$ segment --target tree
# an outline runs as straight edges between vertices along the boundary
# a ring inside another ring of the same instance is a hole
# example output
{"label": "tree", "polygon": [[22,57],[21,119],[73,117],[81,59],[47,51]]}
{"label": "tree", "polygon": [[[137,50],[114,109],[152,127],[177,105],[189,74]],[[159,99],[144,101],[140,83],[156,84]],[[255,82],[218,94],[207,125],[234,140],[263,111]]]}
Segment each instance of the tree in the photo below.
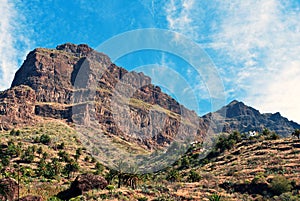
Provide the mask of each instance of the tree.
{"label": "tree", "polygon": [[41,134],[40,141],[40,142],[46,145],[49,145],[51,141],[51,139],[49,135],[45,134],[43,134],[42,136]]}
{"label": "tree", "polygon": [[64,168],[64,172],[67,174],[68,178],[70,178],[70,174],[71,176],[73,172],[75,172],[79,171],[79,164],[76,162],[72,160],[70,162],[66,164]]}

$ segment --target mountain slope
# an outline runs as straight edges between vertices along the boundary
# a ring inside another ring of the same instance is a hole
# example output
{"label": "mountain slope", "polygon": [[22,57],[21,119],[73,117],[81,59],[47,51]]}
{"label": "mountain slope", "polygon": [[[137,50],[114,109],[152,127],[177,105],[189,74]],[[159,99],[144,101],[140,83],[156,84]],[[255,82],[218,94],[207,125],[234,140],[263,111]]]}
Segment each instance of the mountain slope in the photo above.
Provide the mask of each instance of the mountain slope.
{"label": "mountain slope", "polygon": [[243,133],[251,131],[262,132],[266,128],[277,133],[282,136],[289,136],[295,129],[299,129],[300,125],[292,121],[290,121],[286,118],[281,116],[279,112],[272,114],[270,113],[262,114],[257,110],[251,107],[246,105],[242,102],[234,100],[226,106],[223,107],[219,110],[213,113],[210,113],[202,117],[207,120],[213,116],[216,121],[223,122],[222,128],[216,124],[212,127],[216,130],[214,131],[227,132],[231,132],[235,130]]}
{"label": "mountain slope", "polygon": [[[169,145],[173,140],[187,138],[187,136],[200,140],[205,133],[207,125],[194,112],[187,109],[170,96],[162,92],[160,88],[151,84],[151,79],[142,73],[130,72],[112,63],[107,55],[95,51],[86,45],[76,45],[68,43],[58,46],[54,49],[38,48],[29,53],[23,64],[16,74],[10,89],[3,93],[13,93],[21,90],[20,95],[16,94],[13,102],[7,107],[5,95],[1,96],[0,115],[0,128],[6,130],[18,126],[34,123],[45,118],[53,118],[68,122],[72,124],[96,128],[108,135],[118,136],[129,142],[133,142],[147,149],[152,149]],[[30,111],[26,110],[24,105],[25,101],[21,94],[26,93],[27,88],[31,89],[33,99],[26,102],[33,106]],[[6,112],[13,105],[22,114],[19,118],[17,113]]]}

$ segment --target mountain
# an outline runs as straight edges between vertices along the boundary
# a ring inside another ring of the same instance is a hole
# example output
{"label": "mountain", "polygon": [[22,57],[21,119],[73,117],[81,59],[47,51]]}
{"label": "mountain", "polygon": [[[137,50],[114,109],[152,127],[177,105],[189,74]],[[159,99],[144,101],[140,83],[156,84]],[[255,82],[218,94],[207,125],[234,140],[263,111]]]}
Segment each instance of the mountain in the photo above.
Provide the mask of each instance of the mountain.
{"label": "mountain", "polygon": [[[204,119],[209,119],[213,117],[218,124],[213,125],[215,131],[227,132],[231,132],[235,130],[239,131],[239,132],[243,133],[251,131],[262,132],[266,128],[277,133],[282,136],[288,136],[296,129],[300,129],[300,125],[292,121],[290,121],[286,118],[281,116],[279,112],[273,114],[269,113],[262,114],[257,110],[251,107],[246,105],[242,102],[241,102],[235,100],[230,103],[219,110],[213,113],[208,114],[203,116]],[[220,129],[220,124],[222,126]]]}
{"label": "mountain", "polygon": [[29,53],[25,61],[16,73],[10,89],[0,93],[0,129],[6,130],[25,125],[32,125],[49,118],[60,120],[77,127],[86,126],[99,130],[107,136],[116,136],[127,142],[132,142],[146,149],[168,146],[173,140],[190,137],[200,140],[205,133],[207,126],[196,113],[187,109],[170,96],[162,92],[160,88],[151,84],[151,79],[142,73],[130,72],[112,63],[109,57],[96,51],[84,44],[78,45],[67,43],[56,47],[56,49],[37,48]]}
{"label": "mountain", "polygon": [[295,129],[300,127],[300,125],[283,117],[279,113],[271,114],[263,114],[241,102],[234,101],[215,112],[199,117],[194,111],[190,111],[170,96],[162,92],[159,87],[151,84],[151,78],[142,73],[130,72],[112,63],[109,57],[96,51],[84,44],[78,45],[67,43],[59,46],[55,49],[37,48],[29,53],[21,67],[16,73],[10,89],[0,92],[0,130],[7,130],[26,125],[33,125],[46,119],[55,119],[80,128],[84,126],[99,130],[107,136],[118,137],[120,141],[136,143],[143,148],[152,150],[156,148],[168,146],[172,141],[187,139],[191,141],[201,140],[211,127],[215,133],[237,130],[241,132],[256,131],[262,131],[263,128],[267,128],[278,133],[283,136],[287,136]]}

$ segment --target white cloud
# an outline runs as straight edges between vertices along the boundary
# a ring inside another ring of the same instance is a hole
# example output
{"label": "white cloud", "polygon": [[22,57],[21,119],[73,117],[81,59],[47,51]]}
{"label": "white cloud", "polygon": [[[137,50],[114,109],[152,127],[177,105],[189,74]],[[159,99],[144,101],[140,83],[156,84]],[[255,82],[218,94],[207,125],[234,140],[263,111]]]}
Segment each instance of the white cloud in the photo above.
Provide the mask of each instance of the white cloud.
{"label": "white cloud", "polygon": [[[24,57],[24,53],[23,48],[27,49],[30,43],[28,39],[22,32],[23,27],[22,22],[24,21],[24,17],[18,11],[15,7],[14,3],[8,0],[0,0],[0,11],[1,15],[0,22],[0,90],[3,90],[9,88],[15,73],[19,65],[18,61],[22,57]],[[21,47],[17,48],[18,42]]]}
{"label": "white cloud", "polygon": [[[300,87],[297,87],[297,81],[300,80],[299,65],[300,61],[299,57],[300,51],[300,16],[299,9],[295,9],[289,4],[283,4],[277,0],[267,0],[269,1],[255,0],[257,1],[245,2],[235,1],[231,3],[222,3],[221,8],[224,12],[219,32],[213,37],[216,43],[223,43],[227,44],[220,49],[224,55],[229,56],[233,63],[236,63],[235,69],[237,77],[236,81],[232,78],[232,82],[236,82],[240,87],[245,89],[247,93],[246,97],[242,97],[246,102],[264,112],[274,112],[279,111],[289,118],[300,122],[300,103]],[[242,68],[237,67],[242,65]]]}
{"label": "white cloud", "polygon": [[165,9],[166,13],[166,17],[168,24],[168,26],[171,30],[176,31],[187,36],[188,37],[192,39],[198,38],[198,25],[194,23],[195,13],[195,6],[194,8],[195,1],[193,0],[171,0],[170,2],[166,4]]}
{"label": "white cloud", "polygon": [[[166,18],[169,24],[169,28],[184,34],[200,43],[205,49],[213,51],[211,58],[216,61],[221,75],[227,87],[227,91],[230,96],[237,98],[259,109],[264,112],[275,112],[279,111],[290,119],[300,122],[300,88],[298,82],[300,79],[300,60],[299,56],[300,52],[300,4],[294,1],[264,0],[242,1],[238,0],[211,2],[206,6],[210,6],[209,12],[202,6],[205,3],[197,4],[193,1],[189,2],[181,0],[173,0],[166,7],[167,14]],[[203,13],[208,16],[210,12],[213,12],[209,20],[205,17],[205,26],[203,26],[203,18],[199,18],[199,14],[194,17],[195,13]],[[212,27],[210,30],[206,27]]]}

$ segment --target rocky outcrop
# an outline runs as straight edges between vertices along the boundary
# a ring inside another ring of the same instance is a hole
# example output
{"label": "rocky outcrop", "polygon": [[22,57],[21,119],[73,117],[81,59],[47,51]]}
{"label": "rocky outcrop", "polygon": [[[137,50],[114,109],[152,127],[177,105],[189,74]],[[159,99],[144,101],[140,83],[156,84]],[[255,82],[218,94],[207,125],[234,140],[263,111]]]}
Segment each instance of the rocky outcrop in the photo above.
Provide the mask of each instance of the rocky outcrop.
{"label": "rocky outcrop", "polygon": [[35,116],[35,108],[36,98],[35,91],[28,86],[20,85],[0,93],[0,130],[7,130],[12,128],[16,125],[32,124],[36,121]]}
{"label": "rocky outcrop", "polygon": [[9,178],[2,178],[4,179],[0,179],[0,200],[4,200],[13,201],[16,199],[17,199],[18,193],[18,186],[17,182],[13,179]]}
{"label": "rocky outcrop", "polygon": [[94,189],[105,189],[108,184],[108,183],[102,176],[90,174],[84,174],[76,177],[75,181],[71,184],[70,188],[65,191],[62,192],[57,195],[60,199],[67,200],[72,199],[70,198],[76,197],[83,194],[85,192],[87,192]]}
{"label": "rocky outcrop", "polygon": [[235,130],[242,132],[246,132],[253,131],[262,132],[266,128],[277,133],[285,137],[290,135],[295,129],[299,129],[300,125],[292,121],[290,121],[286,118],[282,117],[280,113],[276,113],[272,114],[270,113],[262,114],[257,110],[244,104],[245,103],[234,100],[230,103],[214,113],[211,113],[202,117],[205,119],[210,118],[213,116],[216,122],[223,121],[223,127],[218,127],[217,124],[214,124],[214,129],[219,131],[226,132],[231,132]]}

